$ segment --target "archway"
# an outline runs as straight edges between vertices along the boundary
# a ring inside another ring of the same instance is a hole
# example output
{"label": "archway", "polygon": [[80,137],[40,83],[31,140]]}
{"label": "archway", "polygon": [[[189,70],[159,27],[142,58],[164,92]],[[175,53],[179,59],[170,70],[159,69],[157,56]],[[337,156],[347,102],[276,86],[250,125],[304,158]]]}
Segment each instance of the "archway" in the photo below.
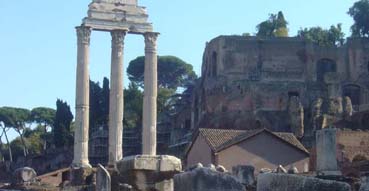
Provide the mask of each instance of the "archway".
{"label": "archway", "polygon": [[361,87],[357,85],[353,84],[348,84],[350,85],[345,85],[343,88],[343,96],[345,96],[350,97],[352,104],[353,105],[357,106],[361,104],[360,99],[361,101]]}
{"label": "archway", "polygon": [[324,76],[326,73],[333,72],[337,72],[337,68],[336,63],[334,60],[323,58],[325,59],[320,59],[317,63],[316,74],[317,72],[317,81],[322,82],[324,82]]}

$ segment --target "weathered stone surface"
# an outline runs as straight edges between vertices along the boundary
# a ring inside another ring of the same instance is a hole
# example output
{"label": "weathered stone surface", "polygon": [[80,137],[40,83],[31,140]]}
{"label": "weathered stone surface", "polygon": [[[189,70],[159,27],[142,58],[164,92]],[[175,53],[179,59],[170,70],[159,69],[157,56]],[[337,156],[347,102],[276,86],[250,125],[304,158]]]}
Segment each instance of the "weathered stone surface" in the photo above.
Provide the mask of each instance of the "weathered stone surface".
{"label": "weathered stone surface", "polygon": [[349,184],[341,182],[320,179],[316,178],[301,176],[296,175],[284,174],[265,173],[258,176],[257,191],[351,191],[351,188]]}
{"label": "weathered stone surface", "polygon": [[156,188],[156,184],[164,181],[172,179],[175,174],[179,173],[182,169],[181,161],[178,158],[170,156],[158,156],[142,155],[125,158],[117,163],[117,169],[120,175],[119,183],[124,183],[130,185],[132,185],[133,189],[141,191],[150,191]]}
{"label": "weathered stone surface", "polygon": [[94,172],[92,168],[73,168],[72,166],[71,170],[71,174],[70,172],[71,178],[71,184],[72,186],[76,186],[89,185],[93,183],[94,179]]}
{"label": "weathered stone surface", "polygon": [[111,32],[112,40],[111,65],[111,73],[110,78],[111,82],[110,87],[109,110],[109,155],[108,166],[114,166],[117,162],[123,158],[122,150],[123,122],[124,98],[122,88],[123,90],[123,70],[124,42],[126,31],[117,30]]}
{"label": "weathered stone surface", "polygon": [[297,96],[292,96],[289,101],[288,106],[289,122],[291,129],[295,136],[301,138],[304,134],[304,109],[300,101],[300,98]]}
{"label": "weathered stone surface", "polygon": [[361,185],[359,191],[369,191],[369,177],[364,176],[364,177],[361,178]]}
{"label": "weathered stone surface", "polygon": [[275,171],[277,173],[287,173],[287,170],[281,165],[279,165]]}
{"label": "weathered stone surface", "polygon": [[197,169],[179,174],[174,176],[174,190],[177,191],[245,191],[244,185],[234,177],[228,174],[215,171],[208,168],[197,168]]}
{"label": "weathered stone surface", "polygon": [[23,167],[25,168],[20,168],[15,170],[13,174],[13,180],[15,184],[21,184],[34,182],[37,175],[34,169],[33,169],[29,167]]}
{"label": "weathered stone surface", "polygon": [[339,175],[341,174],[338,169],[337,161],[336,156],[336,129],[325,129],[317,131],[316,136],[317,159],[317,170],[318,174],[325,175]]}
{"label": "weathered stone surface", "polygon": [[96,189],[99,191],[111,191],[111,178],[109,173],[103,166],[99,164],[97,169],[96,178]]}
{"label": "weathered stone surface", "polygon": [[157,156],[143,155],[139,155],[135,156],[127,157],[117,163],[117,167],[118,171],[122,173],[123,172],[133,170],[145,170],[149,171],[170,172],[179,172],[183,169],[182,168],[181,160],[175,157],[166,155]]}
{"label": "weathered stone surface", "polygon": [[255,168],[252,166],[247,165],[243,166],[244,165],[240,165],[232,168],[232,173],[242,184],[247,185],[253,185],[255,182],[255,178],[254,174]]}
{"label": "weathered stone surface", "polygon": [[[369,42],[367,39],[348,39],[343,48],[331,47],[328,52],[311,43],[304,43],[303,39],[290,38],[280,39],[265,39],[261,40],[256,37],[233,36],[220,36],[208,42],[204,51],[203,74],[194,91],[192,106],[187,117],[193,116],[192,128],[214,128],[231,127],[235,129],[264,127],[274,131],[289,131],[288,124],[288,116],[286,110],[290,98],[298,95],[305,110],[304,120],[309,122],[305,124],[305,135],[313,136],[313,129],[318,129],[313,121],[316,116],[328,113],[329,98],[345,95],[351,96],[355,109],[361,111],[368,103],[367,98],[364,102],[363,97],[368,98],[368,87],[360,84],[368,84],[369,77],[367,73],[367,62],[359,62],[358,60],[365,60],[364,47],[368,46]],[[324,99],[324,104],[311,102],[318,98]],[[333,113],[342,111],[341,106],[333,109]],[[175,122],[174,126],[179,128],[182,122]],[[324,81],[324,76],[333,77]],[[337,55],[334,59],[330,54]],[[315,110],[319,112],[311,112]]]}
{"label": "weathered stone surface", "polygon": [[262,168],[260,171],[260,173],[270,173],[273,171],[271,169],[267,168]]}
{"label": "weathered stone surface", "polygon": [[89,163],[88,156],[89,124],[89,64],[90,42],[91,29],[89,27],[81,26],[76,28],[77,32],[78,47],[77,52],[77,64],[76,87],[76,113],[75,124],[76,126],[74,134],[74,155],[73,162],[72,166],[77,167],[91,167]]}
{"label": "weathered stone surface", "polygon": [[156,127],[157,123],[157,63],[157,40],[159,33],[148,32],[144,34],[145,42],[145,60],[144,83],[144,89],[143,112],[142,121],[142,155],[156,155],[157,133]]}
{"label": "weathered stone surface", "polygon": [[203,166],[203,164],[201,163],[197,163],[196,165],[190,166],[190,167],[186,169],[186,171],[190,171],[195,169],[198,168],[202,168]]}
{"label": "weathered stone surface", "polygon": [[288,171],[289,174],[298,174],[299,173],[298,169],[294,166],[291,166],[289,170]]}
{"label": "weathered stone surface", "polygon": [[155,188],[159,191],[174,191],[174,183],[173,179],[169,179],[171,180],[165,180],[161,182],[157,183],[156,184]]}
{"label": "weathered stone surface", "polygon": [[221,165],[217,165],[216,167],[216,171],[221,172],[223,173],[228,172],[226,168],[225,167]]}
{"label": "weathered stone surface", "polygon": [[145,8],[137,5],[137,0],[94,0],[89,6],[88,16],[83,20],[83,24],[90,27],[94,28],[94,29],[111,31],[112,30],[129,30],[134,33],[140,33],[151,32],[153,29],[152,24],[148,22],[148,15]]}

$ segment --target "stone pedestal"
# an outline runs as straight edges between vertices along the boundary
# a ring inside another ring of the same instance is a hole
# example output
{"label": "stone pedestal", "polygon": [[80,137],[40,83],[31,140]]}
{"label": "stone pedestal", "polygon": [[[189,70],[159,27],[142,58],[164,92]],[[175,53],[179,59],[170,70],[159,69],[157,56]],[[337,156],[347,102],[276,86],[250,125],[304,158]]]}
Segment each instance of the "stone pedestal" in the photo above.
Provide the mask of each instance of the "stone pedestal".
{"label": "stone pedestal", "polygon": [[160,188],[160,183],[171,180],[175,174],[179,173],[182,169],[181,161],[177,158],[172,156],[155,156],[143,155],[134,156],[125,158],[117,163],[117,169],[120,175],[120,184],[128,184],[132,186],[135,190],[142,191],[149,191],[155,189],[159,186]]}
{"label": "stone pedestal", "polygon": [[338,168],[336,156],[336,129],[324,129],[316,132],[316,137],[317,165],[317,173],[320,175],[341,175],[341,173]]}

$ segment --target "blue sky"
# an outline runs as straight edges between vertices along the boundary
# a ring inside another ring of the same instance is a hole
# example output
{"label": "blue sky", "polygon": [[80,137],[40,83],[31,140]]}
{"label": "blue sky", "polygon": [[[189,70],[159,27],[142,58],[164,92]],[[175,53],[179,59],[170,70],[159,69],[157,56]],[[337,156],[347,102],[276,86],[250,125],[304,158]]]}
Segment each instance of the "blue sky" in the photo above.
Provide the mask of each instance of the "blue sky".
{"label": "blue sky", "polygon": [[[55,108],[55,99],[60,98],[68,102],[74,111],[75,87],[76,49],[76,36],[74,27],[81,24],[81,19],[87,15],[87,7],[91,0],[67,0],[63,1],[49,0],[15,0],[1,2],[0,9],[0,71],[1,83],[0,106],[9,106],[29,108],[44,106]],[[158,55],[175,55],[193,65],[196,73],[200,74],[203,50],[206,42],[219,35],[241,34],[245,32],[254,33],[257,24],[268,18],[268,14],[283,11],[286,19],[289,23],[290,35],[296,35],[297,30],[302,27],[322,26],[326,28],[333,24],[342,23],[344,31],[349,36],[349,27],[354,23],[346,13],[355,1],[349,0],[259,0],[255,1],[243,0],[155,0],[139,0],[140,5],[146,6],[152,22],[156,31],[161,33],[158,43]],[[102,32],[93,32],[91,42],[91,58],[90,71],[91,79],[95,81],[101,81],[104,76],[109,76],[110,66],[110,34]],[[144,45],[142,36],[128,35],[125,42],[125,68],[129,61],[144,53]],[[127,77],[124,84],[128,84]]]}

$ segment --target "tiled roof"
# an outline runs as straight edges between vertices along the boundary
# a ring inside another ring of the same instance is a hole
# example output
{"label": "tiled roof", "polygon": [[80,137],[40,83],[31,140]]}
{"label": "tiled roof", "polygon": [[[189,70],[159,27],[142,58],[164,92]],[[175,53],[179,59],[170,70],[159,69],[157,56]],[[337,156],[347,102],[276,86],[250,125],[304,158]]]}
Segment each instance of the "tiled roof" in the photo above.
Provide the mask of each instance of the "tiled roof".
{"label": "tiled roof", "polygon": [[242,136],[245,132],[244,130],[234,130],[216,129],[199,129],[199,134],[203,137],[204,137],[208,144],[214,152],[215,151],[216,151],[222,146],[233,140],[234,140],[238,137]]}
{"label": "tiled roof", "polygon": [[309,152],[301,143],[292,133],[273,132],[273,134],[274,134],[281,138],[287,142],[298,148],[303,151],[307,153],[309,153]]}
{"label": "tiled roof", "polygon": [[272,132],[268,130],[264,129],[248,130],[240,130],[220,129],[199,129],[199,133],[206,141],[210,147],[214,152],[218,152],[224,149],[240,142],[248,139],[264,131],[273,135],[274,135],[287,143],[304,152],[309,153],[307,150],[300,142],[292,133],[288,133]]}

